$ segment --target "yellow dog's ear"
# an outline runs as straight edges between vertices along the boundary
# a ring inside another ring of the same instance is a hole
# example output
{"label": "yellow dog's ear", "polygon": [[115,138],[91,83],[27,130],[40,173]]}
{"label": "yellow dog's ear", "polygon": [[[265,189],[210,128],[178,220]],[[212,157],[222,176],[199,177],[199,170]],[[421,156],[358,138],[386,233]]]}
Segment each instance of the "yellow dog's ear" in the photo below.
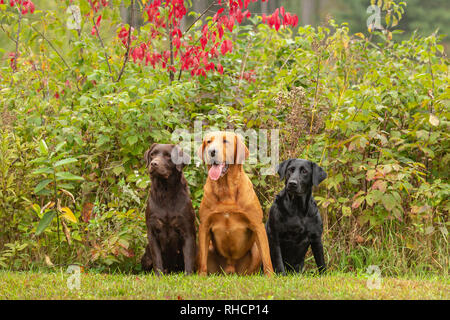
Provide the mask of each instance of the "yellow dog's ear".
{"label": "yellow dog's ear", "polygon": [[245,145],[240,137],[236,133],[235,135],[235,164],[243,164],[245,160],[249,158],[249,151],[247,147]]}
{"label": "yellow dog's ear", "polygon": [[203,153],[204,155],[204,150],[206,146],[205,139],[202,142],[202,143],[197,152],[198,157],[203,161],[201,162],[204,162]]}

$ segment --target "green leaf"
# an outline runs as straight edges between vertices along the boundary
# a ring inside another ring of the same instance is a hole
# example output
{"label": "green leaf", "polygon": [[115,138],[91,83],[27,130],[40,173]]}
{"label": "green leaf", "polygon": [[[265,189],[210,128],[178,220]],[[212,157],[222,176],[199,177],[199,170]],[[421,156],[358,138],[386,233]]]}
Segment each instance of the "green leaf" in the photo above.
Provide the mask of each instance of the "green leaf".
{"label": "green leaf", "polygon": [[394,197],[390,194],[387,194],[383,195],[382,199],[381,199],[384,206],[388,211],[392,211],[392,209],[396,206],[397,202]]}
{"label": "green leaf", "polygon": [[57,178],[58,176],[57,181],[64,180],[84,180],[84,178],[80,176],[75,175],[69,172],[57,172],[56,174]]}
{"label": "green leaf", "polygon": [[117,176],[121,174],[121,173],[125,171],[124,167],[122,166],[119,166],[115,167],[112,169],[113,173]]}
{"label": "green leaf", "polygon": [[56,162],[54,165],[54,167],[56,167],[72,163],[77,162],[78,160],[74,158],[67,158]]}
{"label": "green leaf", "polygon": [[64,141],[60,143],[56,146],[55,151],[55,153],[59,152],[62,147],[66,144],[66,141]]}
{"label": "green leaf", "polygon": [[34,193],[37,193],[44,189],[48,184],[52,182],[52,179],[46,179],[41,181],[40,181],[36,187],[35,186]]}
{"label": "green leaf", "polygon": [[41,155],[47,155],[48,153],[48,148],[45,141],[43,140],[41,140],[39,144],[39,150]]}
{"label": "green leaf", "polygon": [[45,213],[41,220],[40,220],[35,234],[38,235],[40,235],[50,224],[56,215],[56,212],[52,210]]}
{"label": "green leaf", "polygon": [[342,212],[343,216],[350,216],[351,214],[351,209],[349,207],[345,206],[342,207]]}
{"label": "green leaf", "polygon": [[49,167],[42,167],[44,168],[40,168],[32,172],[32,174],[36,174],[34,175],[45,173],[53,173],[53,169]]}
{"label": "green leaf", "polygon": [[133,145],[138,141],[138,137],[134,135],[133,136],[129,136],[127,139],[127,141],[129,145]]}

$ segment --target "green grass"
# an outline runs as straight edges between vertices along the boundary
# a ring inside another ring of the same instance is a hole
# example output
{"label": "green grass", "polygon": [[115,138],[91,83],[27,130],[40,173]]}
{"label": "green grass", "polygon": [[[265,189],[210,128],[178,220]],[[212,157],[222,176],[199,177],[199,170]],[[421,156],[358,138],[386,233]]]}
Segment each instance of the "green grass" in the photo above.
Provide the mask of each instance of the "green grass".
{"label": "green grass", "polygon": [[276,276],[269,278],[262,276],[217,276],[201,277],[196,275],[190,276],[179,274],[159,277],[149,274],[132,275],[128,274],[105,274],[90,272],[81,274],[81,281],[80,290],[68,290],[67,282],[71,275],[61,270],[57,272],[20,272],[0,271],[0,299],[446,299],[450,299],[450,280],[447,276],[441,277],[405,277],[397,278],[383,277],[380,289],[370,289],[367,285],[367,276],[347,273],[332,273],[321,276],[305,274],[300,275]]}

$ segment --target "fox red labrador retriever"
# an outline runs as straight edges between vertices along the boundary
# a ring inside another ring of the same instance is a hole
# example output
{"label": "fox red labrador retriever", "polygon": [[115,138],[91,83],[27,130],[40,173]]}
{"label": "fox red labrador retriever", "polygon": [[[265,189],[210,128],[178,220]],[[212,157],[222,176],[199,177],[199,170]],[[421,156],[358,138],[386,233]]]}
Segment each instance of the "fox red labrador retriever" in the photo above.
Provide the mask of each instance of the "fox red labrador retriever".
{"label": "fox red labrador retriever", "polygon": [[249,157],[249,152],[237,134],[229,132],[213,132],[206,135],[199,151],[199,157],[208,165],[208,177],[204,189],[204,194],[199,211],[200,220],[199,233],[199,275],[221,272],[243,274],[259,273],[262,261],[265,275],[269,275],[273,273],[267,236],[262,220],[263,214],[261,207],[250,180],[243,169],[243,161]]}

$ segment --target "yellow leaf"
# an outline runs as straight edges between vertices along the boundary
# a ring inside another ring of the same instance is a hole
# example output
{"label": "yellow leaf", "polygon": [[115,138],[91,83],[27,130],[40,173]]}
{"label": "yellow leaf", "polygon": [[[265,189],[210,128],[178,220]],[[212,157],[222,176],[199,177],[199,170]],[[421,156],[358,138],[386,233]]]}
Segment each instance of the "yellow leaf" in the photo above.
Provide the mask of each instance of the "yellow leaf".
{"label": "yellow leaf", "polygon": [[68,220],[72,222],[77,223],[77,219],[74,215],[72,211],[67,207],[63,207],[62,209],[61,207],[61,212],[65,213],[61,216]]}
{"label": "yellow leaf", "polygon": [[398,19],[394,16],[393,18],[392,27],[394,27],[398,25]]}
{"label": "yellow leaf", "polygon": [[388,39],[391,40],[392,40],[392,34],[389,30],[388,32]]}
{"label": "yellow leaf", "polygon": [[45,261],[46,265],[50,266],[54,266],[54,265],[51,261],[48,255],[45,255]]}
{"label": "yellow leaf", "polygon": [[357,36],[363,39],[365,38],[364,34],[360,33],[356,33],[355,36]]}
{"label": "yellow leaf", "polygon": [[434,126],[438,126],[439,124],[439,120],[435,115],[431,114],[430,115],[429,120],[430,124],[432,124]]}

